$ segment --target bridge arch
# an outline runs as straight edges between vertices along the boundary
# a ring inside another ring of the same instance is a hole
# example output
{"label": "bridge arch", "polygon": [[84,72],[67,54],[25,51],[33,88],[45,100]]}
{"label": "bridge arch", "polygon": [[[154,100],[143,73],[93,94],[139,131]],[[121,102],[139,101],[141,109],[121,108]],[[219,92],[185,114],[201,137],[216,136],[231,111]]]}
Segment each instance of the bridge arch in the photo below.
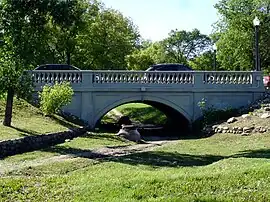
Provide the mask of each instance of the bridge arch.
{"label": "bridge arch", "polygon": [[167,117],[167,118],[171,117],[176,119],[180,121],[184,121],[185,127],[190,127],[191,123],[191,115],[185,111],[182,107],[173,102],[170,101],[166,99],[155,96],[144,96],[142,100],[142,96],[129,96],[131,97],[126,97],[115,101],[103,107],[100,111],[95,114],[94,121],[94,126],[101,120],[104,115],[105,115],[111,110],[115,108],[124,104],[131,103],[137,103],[135,102],[147,104],[152,106],[164,113]]}

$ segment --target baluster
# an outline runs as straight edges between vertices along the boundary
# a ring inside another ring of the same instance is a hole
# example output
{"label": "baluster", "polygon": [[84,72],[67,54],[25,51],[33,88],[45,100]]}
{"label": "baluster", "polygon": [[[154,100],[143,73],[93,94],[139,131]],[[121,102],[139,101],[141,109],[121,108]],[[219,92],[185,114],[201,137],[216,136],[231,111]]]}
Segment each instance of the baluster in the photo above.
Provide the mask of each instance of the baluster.
{"label": "baluster", "polygon": [[178,79],[180,84],[184,83],[183,82],[183,73],[179,73],[178,77],[180,78]]}
{"label": "baluster", "polygon": [[165,82],[164,73],[158,72],[158,79],[159,81],[158,82],[162,84],[166,83]]}
{"label": "baluster", "polygon": [[134,73],[132,75],[132,83],[137,83],[137,75],[138,74]]}
{"label": "baluster", "polygon": [[107,83],[112,83],[112,73],[108,73],[107,76]]}
{"label": "baluster", "polygon": [[118,82],[121,83],[122,83],[123,79],[123,75],[118,73],[118,79],[119,77]]}
{"label": "baluster", "polygon": [[246,84],[246,75],[244,73],[242,76],[242,84]]}
{"label": "baluster", "polygon": [[118,74],[114,74],[114,82],[117,83],[119,82],[119,75]]}
{"label": "baluster", "polygon": [[133,83],[133,74],[131,73],[129,73],[127,74],[128,78],[128,83]]}
{"label": "baluster", "polygon": [[149,76],[149,83],[152,83],[153,81],[153,73],[150,73]]}
{"label": "baluster", "polygon": [[122,83],[123,79],[123,75],[122,74],[118,74],[119,78],[119,81],[117,82]]}
{"label": "baluster", "polygon": [[49,78],[47,77],[49,76],[47,72],[45,74],[45,81],[44,79],[45,83],[48,83]]}
{"label": "baluster", "polygon": [[129,75],[128,73],[129,79],[129,83],[134,83],[134,75],[135,74],[131,73]]}
{"label": "baluster", "polygon": [[215,73],[211,74],[213,75],[212,78],[212,82],[213,84],[217,84],[217,74]]}
{"label": "baluster", "polygon": [[242,76],[244,75],[240,74],[238,76],[238,84],[242,84],[243,78]]}
{"label": "baluster", "polygon": [[171,77],[170,82],[170,83],[174,84],[175,82],[175,72],[171,72],[173,73],[170,73],[170,79]]}
{"label": "baluster", "polygon": [[118,79],[117,74],[114,73],[113,75],[114,83],[117,83]]}
{"label": "baluster", "polygon": [[43,77],[45,77],[43,72],[42,74],[41,72],[41,82],[42,84],[45,80],[45,78]]}
{"label": "baluster", "polygon": [[72,83],[72,79],[71,74],[73,73],[68,73],[67,76],[67,81],[71,83]]}
{"label": "baluster", "polygon": [[189,84],[192,84],[193,82],[193,76],[190,72],[188,75],[189,80],[188,78],[189,82]]}
{"label": "baluster", "polygon": [[52,73],[48,73],[48,83],[52,83]]}
{"label": "baluster", "polygon": [[228,74],[226,74],[225,79],[225,84],[229,84],[230,82],[230,75]]}
{"label": "baluster", "polygon": [[152,75],[152,83],[156,83],[156,73],[155,71]]}
{"label": "baluster", "polygon": [[94,83],[100,83],[100,74],[96,73],[97,74],[93,75],[94,79]]}
{"label": "baluster", "polygon": [[217,76],[216,83],[219,84],[225,84],[226,82],[226,74],[221,74]]}
{"label": "baluster", "polygon": [[63,73],[63,80],[66,81],[67,81],[67,73]]}
{"label": "baluster", "polygon": [[178,84],[179,84],[179,74],[181,73],[177,72],[175,75],[175,83]]}
{"label": "baluster", "polygon": [[77,83],[80,83],[82,79],[81,74],[82,73],[77,73],[76,76],[77,79],[76,80]]}
{"label": "baluster", "polygon": [[125,83],[126,81],[126,76],[123,72],[122,75],[122,82],[120,83]]}
{"label": "baluster", "polygon": [[141,74],[137,73],[135,75],[135,83],[140,83],[140,75]]}
{"label": "baluster", "polygon": [[251,84],[251,82],[250,75],[247,75],[247,84]]}
{"label": "baluster", "polygon": [[104,78],[106,78],[105,82],[108,83],[109,83],[110,79],[110,73],[106,73],[106,77]]}
{"label": "baluster", "polygon": [[189,84],[190,80],[189,75],[189,73],[185,73],[185,84]]}
{"label": "baluster", "polygon": [[216,84],[221,84],[222,82],[222,78],[223,78],[222,74],[216,74]]}
{"label": "baluster", "polygon": [[77,78],[76,74],[71,72],[72,73],[68,73],[67,76],[67,78],[70,83],[75,83],[77,79]]}
{"label": "baluster", "polygon": [[229,84],[233,84],[233,75],[230,74],[229,77]]}
{"label": "baluster", "polygon": [[135,83],[139,83],[139,77],[140,79],[139,74],[140,73],[136,73],[135,76]]}
{"label": "baluster", "polygon": [[36,79],[36,82],[38,83],[42,82],[40,80],[40,73],[36,73],[35,75]]}
{"label": "baluster", "polygon": [[114,83],[118,82],[116,81],[117,79],[117,75],[114,73],[112,73],[113,83]]}

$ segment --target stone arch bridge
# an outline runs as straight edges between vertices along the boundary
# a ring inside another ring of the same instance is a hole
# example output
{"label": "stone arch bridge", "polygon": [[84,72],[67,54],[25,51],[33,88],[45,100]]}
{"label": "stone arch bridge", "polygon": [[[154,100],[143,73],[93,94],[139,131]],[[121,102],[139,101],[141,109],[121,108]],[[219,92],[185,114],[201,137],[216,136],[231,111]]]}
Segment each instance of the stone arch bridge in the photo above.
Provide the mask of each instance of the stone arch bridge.
{"label": "stone arch bridge", "polygon": [[90,128],[94,128],[100,119],[110,110],[120,105],[132,102],[141,102],[152,105],[162,111],[168,116],[179,117],[175,120],[190,125],[202,115],[198,104],[202,99],[206,100],[206,105],[211,106],[217,109],[226,108],[236,108],[247,105],[259,98],[263,95],[264,89],[261,72],[253,71],[248,72],[238,71],[216,71],[212,72],[208,71],[160,72],[130,71],[66,71],[33,70],[32,74],[36,92],[41,91],[44,84],[52,84],[56,82],[69,81],[74,91],[74,95],[71,103],[62,110],[72,114],[80,118],[88,123]]}

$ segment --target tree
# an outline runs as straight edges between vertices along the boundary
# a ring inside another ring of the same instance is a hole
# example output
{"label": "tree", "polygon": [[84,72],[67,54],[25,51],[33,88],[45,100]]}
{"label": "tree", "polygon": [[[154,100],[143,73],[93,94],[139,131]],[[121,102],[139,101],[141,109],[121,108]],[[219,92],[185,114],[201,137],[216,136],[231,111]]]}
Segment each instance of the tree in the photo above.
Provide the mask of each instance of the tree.
{"label": "tree", "polygon": [[127,65],[128,65],[128,69],[137,70],[146,70],[149,66],[157,63],[161,63],[168,62],[168,59],[163,45],[159,42],[151,43],[147,42],[147,44],[143,44],[142,47],[143,48],[137,49],[131,54],[126,57]]}
{"label": "tree", "polygon": [[39,51],[44,41],[42,39],[45,33],[44,28],[46,21],[46,4],[42,1],[6,0],[0,1],[0,14],[1,20],[0,20],[2,36],[5,44],[1,49],[0,78],[1,83],[0,87],[2,92],[7,91],[7,97],[4,124],[6,126],[10,126],[11,124],[13,100],[14,94],[17,93],[24,94],[19,91],[20,82],[23,70],[31,68],[31,64],[35,63],[35,59],[42,57],[41,51]]}
{"label": "tree", "polygon": [[71,58],[77,44],[77,38],[80,33],[85,29],[87,25],[87,21],[96,15],[98,3],[94,1],[76,0],[72,0],[68,1],[52,1],[50,11],[51,19],[47,25],[50,32],[50,37],[48,40],[48,45],[53,57],[53,61],[57,61],[57,63],[64,63],[71,64]]}
{"label": "tree", "polygon": [[215,6],[221,17],[215,26],[216,32],[215,30],[214,37],[218,40],[217,43],[218,50],[217,57],[223,68],[230,70],[254,70],[254,56],[255,52],[254,47],[254,27],[252,22],[255,16],[258,16],[261,21],[260,32],[260,45],[261,65],[263,69],[269,71],[270,65],[270,57],[269,53],[270,49],[270,11],[270,2],[267,0],[223,0],[216,4]]}
{"label": "tree", "polygon": [[[199,56],[189,61],[189,66],[190,66],[195,70],[212,71],[214,70],[214,61],[215,53],[212,51],[209,51],[205,52]],[[219,66],[217,63],[217,70]]]}
{"label": "tree", "polygon": [[169,34],[169,37],[163,41],[167,55],[175,61],[173,62],[187,64],[189,60],[196,57],[205,51],[209,50],[211,46],[211,40],[208,36],[201,34],[199,30],[195,29],[193,31],[189,32],[184,30],[180,31],[176,30],[172,30]]}
{"label": "tree", "polygon": [[74,64],[78,66],[82,69],[127,69],[127,64],[125,60],[126,55],[129,55],[135,48],[138,44],[139,36],[137,29],[137,27],[133,24],[131,20],[125,17],[120,13],[114,10],[110,9],[106,9],[101,6],[100,5],[98,15],[93,19],[89,20],[87,27],[83,32],[78,35],[78,44],[76,47],[76,53],[74,56]]}
{"label": "tree", "polygon": [[[50,38],[50,31],[49,27],[56,25],[63,29],[65,33],[76,28],[80,22],[77,23],[78,19],[81,14],[82,10],[80,6],[81,1],[77,0],[64,1],[60,0],[34,0],[2,0],[0,3],[0,19],[1,37],[5,44],[1,49],[0,77],[0,92],[7,91],[7,98],[5,116],[3,124],[7,126],[11,125],[13,99],[15,93],[23,95],[23,90],[30,91],[26,89],[19,88],[20,84],[24,77],[21,76],[24,70],[31,69],[37,65],[49,60],[50,52],[48,46],[48,41]],[[68,39],[68,47],[71,47]]]}

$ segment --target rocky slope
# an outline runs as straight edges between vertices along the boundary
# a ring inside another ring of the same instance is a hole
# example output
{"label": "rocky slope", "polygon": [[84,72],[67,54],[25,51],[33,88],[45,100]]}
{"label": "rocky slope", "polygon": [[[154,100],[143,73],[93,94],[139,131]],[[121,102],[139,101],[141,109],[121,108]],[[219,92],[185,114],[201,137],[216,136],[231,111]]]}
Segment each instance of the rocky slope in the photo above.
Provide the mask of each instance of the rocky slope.
{"label": "rocky slope", "polygon": [[250,106],[243,108],[240,109],[240,115],[236,117],[232,117],[225,122],[219,124],[208,126],[206,127],[204,131],[206,135],[212,135],[216,133],[232,133],[242,135],[250,135],[254,133],[270,133],[270,93],[268,92],[267,92],[262,99],[258,100],[250,105]]}

